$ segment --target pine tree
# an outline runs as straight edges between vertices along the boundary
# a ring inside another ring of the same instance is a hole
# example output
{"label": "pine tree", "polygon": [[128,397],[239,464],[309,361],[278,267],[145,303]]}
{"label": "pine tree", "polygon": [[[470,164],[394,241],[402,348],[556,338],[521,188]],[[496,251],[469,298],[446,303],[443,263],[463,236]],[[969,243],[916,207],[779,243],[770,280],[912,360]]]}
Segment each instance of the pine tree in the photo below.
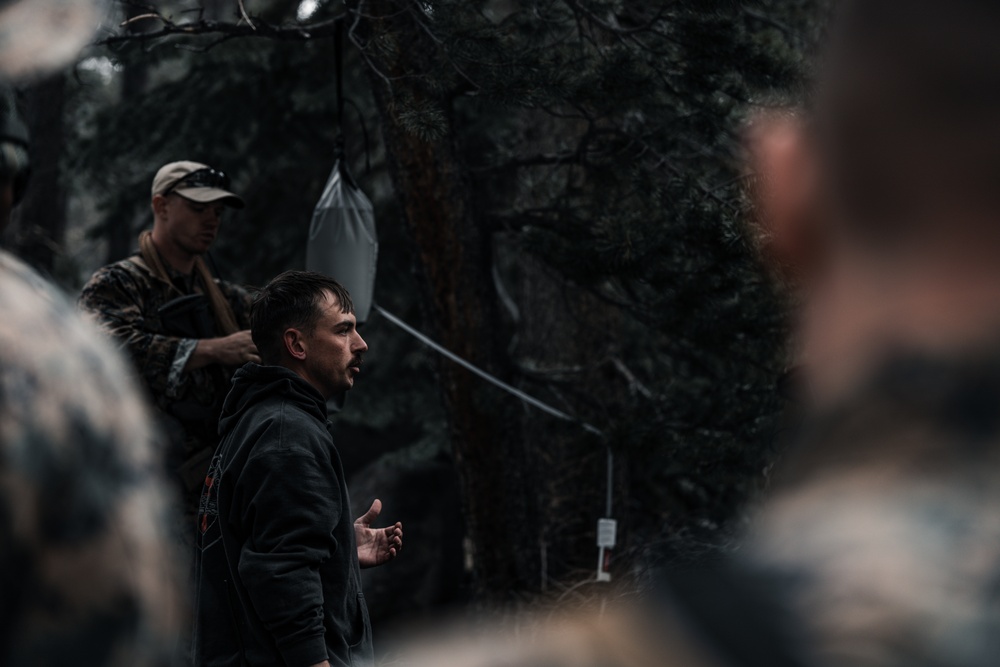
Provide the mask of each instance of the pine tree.
{"label": "pine tree", "polygon": [[[606,451],[614,453],[614,516],[622,521],[617,573],[659,562],[699,557],[725,546],[742,505],[759,490],[772,457],[780,405],[775,384],[785,365],[785,306],[755,258],[738,164],[738,128],[756,101],[797,89],[815,10],[813,2],[538,0],[357,0],[347,6],[347,90],[383,139],[372,151],[377,171],[360,177],[377,202],[383,258],[376,300],[402,310],[447,347],[496,376],[597,427],[604,437],[537,411],[447,361],[434,362],[452,455],[460,473],[478,590],[495,599],[563,586],[594,573],[594,522],[605,513]],[[253,23],[212,23],[191,19],[197,29],[173,30],[165,23],[162,37],[120,35],[109,42],[110,56],[126,64],[142,59],[151,69],[148,92],[99,114],[95,130],[81,145],[80,169],[94,175],[129,174],[108,191],[109,217],[141,209],[152,168],[168,159],[189,156],[231,169],[249,210],[224,236],[219,258],[240,278],[256,282],[302,262],[308,215],[331,165],[335,111],[332,35],[342,7],[327,2],[304,28],[291,21],[297,3],[247,4]],[[360,398],[350,419],[384,424],[400,417],[385,402],[420,401],[408,414],[432,434],[440,408],[427,391],[403,392],[398,377],[426,382],[427,356],[416,345],[378,327],[372,331],[394,354],[371,378],[377,400]],[[363,148],[356,131],[347,133],[355,167]],[[135,168],[137,138],[142,137],[142,168]],[[393,268],[412,265],[416,281]],[[254,34],[274,39],[234,39]]]}
{"label": "pine tree", "polygon": [[[735,2],[510,2],[396,2],[366,1],[358,41],[368,63],[396,185],[422,264],[428,317],[440,338],[477,364],[596,424],[608,434],[607,442],[519,407],[457,368],[444,364],[441,374],[483,587],[489,591],[534,590],[586,571],[594,561],[593,523],[603,510],[605,443],[623,462],[615,478],[619,514],[629,531],[625,550],[643,560],[690,557],[694,545],[718,546],[737,510],[759,484],[769,457],[780,404],[775,382],[784,365],[784,311],[779,297],[757,264],[746,228],[735,133],[755,97],[797,84],[800,49],[766,10]],[[496,283],[518,282],[517,318],[505,317],[498,306]]]}

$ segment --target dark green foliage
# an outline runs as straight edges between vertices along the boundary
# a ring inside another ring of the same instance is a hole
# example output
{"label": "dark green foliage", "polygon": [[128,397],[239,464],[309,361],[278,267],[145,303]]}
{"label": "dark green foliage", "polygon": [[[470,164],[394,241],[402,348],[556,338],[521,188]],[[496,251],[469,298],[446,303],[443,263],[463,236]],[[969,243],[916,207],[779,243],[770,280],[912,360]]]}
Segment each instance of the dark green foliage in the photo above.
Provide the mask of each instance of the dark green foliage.
{"label": "dark green foliage", "polygon": [[[812,45],[816,0],[760,1],[436,0],[390,3],[406,21],[362,21],[348,56],[346,88],[373,131],[377,116],[363,68],[384,53],[414,54],[399,71],[380,71],[370,80],[389,87],[390,110],[413,135],[455,146],[473,192],[468,224],[487,230],[495,265],[481,267],[489,283],[491,271],[517,311],[491,324],[507,339],[507,376],[538,396],[601,427],[617,455],[616,516],[625,523],[625,551],[643,565],[655,554],[674,561],[728,544],[732,522],[764,482],[763,470],[773,459],[780,404],[775,385],[786,364],[784,303],[754,257],[738,166],[739,126],[757,101],[795,94],[805,80],[804,55]],[[308,218],[331,167],[336,122],[332,41],[230,40],[198,53],[178,47],[208,47],[218,35],[161,42],[147,50],[135,42],[108,54],[125,67],[150,67],[149,92],[101,111],[79,143],[79,168],[100,192],[109,223],[130,222],[147,204],[152,170],[169,159],[201,159],[231,172],[249,207],[231,222],[218,247],[218,261],[232,277],[255,283],[303,262]],[[594,520],[603,513],[604,441],[524,407],[509,397],[486,389],[483,394],[532,452],[518,465],[542,473],[540,539],[552,546],[548,575],[560,580],[592,569]],[[373,361],[365,390],[352,397],[344,418],[371,425],[419,424],[418,432],[440,435],[441,414],[426,352],[376,319],[369,327]],[[408,271],[415,263],[383,170],[400,158],[374,145],[375,173],[359,178],[377,205],[382,255],[376,299],[417,320],[420,297]],[[360,165],[361,143],[351,114],[347,145],[354,165]],[[273,22],[289,21],[294,9],[269,13]],[[317,21],[338,11],[333,2],[324,4]]]}
{"label": "dark green foliage", "polygon": [[[784,303],[756,261],[748,230],[737,159],[739,126],[757,100],[794,93],[803,83],[803,54],[809,42],[808,3],[762,6],[739,2],[538,2],[508,3],[509,15],[491,22],[466,2],[433,2],[433,29],[443,45],[438,76],[464,93],[455,103],[454,133],[469,162],[478,166],[475,182],[481,224],[494,224],[513,253],[530,253],[565,277],[567,291],[595,295],[606,305],[601,314],[576,321],[577,334],[584,339],[604,329],[609,341],[599,349],[577,349],[577,412],[606,429],[626,468],[619,492],[629,511],[620,516],[635,533],[629,546],[643,551],[657,535],[671,543],[670,559],[685,558],[688,541],[720,544],[726,540],[726,527],[764,481],[763,470],[773,460],[777,417],[782,409],[775,385],[786,364]],[[633,376],[609,378],[599,370],[612,357]],[[552,375],[547,401],[564,401],[567,390]],[[579,434],[575,446],[582,453],[596,444]]]}

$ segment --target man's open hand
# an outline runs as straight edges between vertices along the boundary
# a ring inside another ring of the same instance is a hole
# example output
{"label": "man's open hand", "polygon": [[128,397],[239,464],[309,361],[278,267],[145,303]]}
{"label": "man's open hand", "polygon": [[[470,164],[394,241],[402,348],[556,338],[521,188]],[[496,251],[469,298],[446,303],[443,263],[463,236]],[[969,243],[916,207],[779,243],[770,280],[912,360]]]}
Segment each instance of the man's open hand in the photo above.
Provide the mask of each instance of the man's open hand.
{"label": "man's open hand", "polygon": [[377,519],[381,511],[382,505],[380,499],[375,499],[368,511],[354,522],[358,556],[360,567],[365,568],[381,565],[395,558],[402,547],[403,530],[400,522],[384,528],[372,528],[371,524]]}

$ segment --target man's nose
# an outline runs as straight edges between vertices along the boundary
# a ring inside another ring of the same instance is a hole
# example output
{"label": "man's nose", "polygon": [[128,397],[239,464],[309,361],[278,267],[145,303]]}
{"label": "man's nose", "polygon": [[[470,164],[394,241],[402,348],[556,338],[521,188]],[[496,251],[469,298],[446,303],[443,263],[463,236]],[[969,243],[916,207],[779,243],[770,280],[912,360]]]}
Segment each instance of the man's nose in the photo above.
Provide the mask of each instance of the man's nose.
{"label": "man's nose", "polygon": [[359,333],[355,333],[355,339],[354,344],[352,347],[352,352],[357,353],[363,353],[367,351],[368,347],[366,343]]}

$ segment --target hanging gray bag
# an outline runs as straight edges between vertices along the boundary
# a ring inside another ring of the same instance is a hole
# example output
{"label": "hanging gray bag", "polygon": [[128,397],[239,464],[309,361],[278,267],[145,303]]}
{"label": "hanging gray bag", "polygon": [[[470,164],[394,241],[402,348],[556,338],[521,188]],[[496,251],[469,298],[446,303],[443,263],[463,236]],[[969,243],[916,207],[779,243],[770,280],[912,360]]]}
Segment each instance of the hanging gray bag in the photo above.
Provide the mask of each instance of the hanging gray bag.
{"label": "hanging gray bag", "polygon": [[343,157],[339,157],[313,214],[307,247],[306,268],[334,278],[348,290],[353,300],[356,317],[359,323],[367,320],[372,304],[375,279],[378,247],[372,203],[354,181],[347,169]]}

